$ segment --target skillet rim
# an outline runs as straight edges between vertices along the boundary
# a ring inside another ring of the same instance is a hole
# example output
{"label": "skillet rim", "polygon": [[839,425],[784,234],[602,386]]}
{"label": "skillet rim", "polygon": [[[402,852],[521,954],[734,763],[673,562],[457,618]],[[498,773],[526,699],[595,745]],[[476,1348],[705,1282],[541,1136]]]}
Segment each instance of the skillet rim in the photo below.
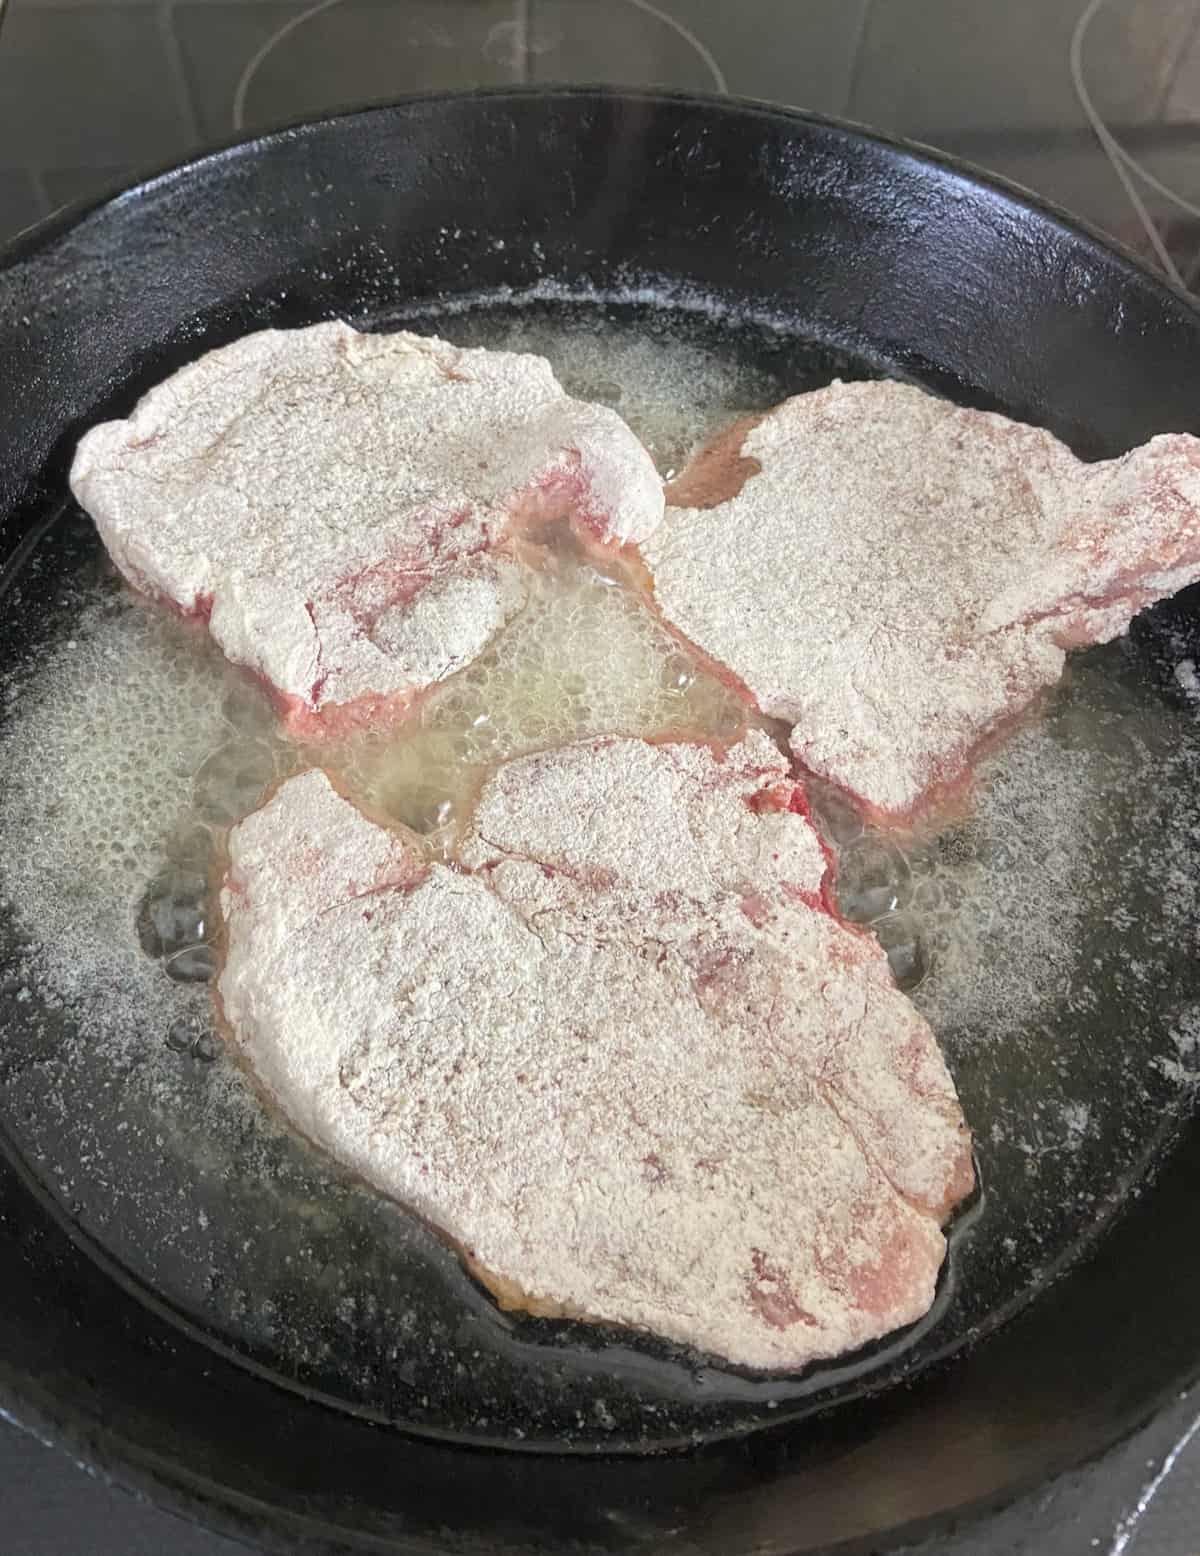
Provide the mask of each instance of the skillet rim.
{"label": "skillet rim", "polygon": [[196,154],[154,165],[133,183],[117,182],[100,192],[69,202],[0,243],[0,275],[50,246],[100,209],[136,198],[197,169],[239,159],[271,143],[293,140],[337,122],[367,118],[426,104],[472,100],[536,99],[545,101],[587,99],[652,105],[669,103],[806,124],[839,133],[847,139],[874,144],[926,164],[932,164],[1025,209],[1032,210],[1062,231],[1120,260],[1125,269],[1194,315],[1200,325],[1200,298],[1177,285],[1124,242],[1025,185],[967,159],[916,139],[877,130],[863,122],[747,96],[664,88],[626,88],[603,83],[491,86],[405,93],[387,101],[337,107],[314,116],[276,121],[252,134],[223,137]]}
{"label": "skillet rim", "polygon": [[[508,85],[407,93],[390,100],[343,107],[217,140],[203,151],[162,164],[134,181],[70,202],[0,244],[0,280],[75,231],[92,215],[198,173],[250,157],[273,145],[296,141],[345,121],[387,117],[420,106],[473,101],[590,101],[600,104],[692,107],[714,114],[808,125],[832,133],[847,143],[872,145],[919,164],[939,169],[1022,213],[1030,213],[1151,292],[1200,323],[1200,300],[1162,275],[1124,243],[1025,186],[962,157],[914,139],[879,131],[854,120],[732,94],[582,83],[567,85]],[[89,1423],[84,1412],[46,1407],[33,1376],[13,1378],[7,1358],[0,1358],[0,1417],[71,1457],[111,1485],[116,1485],[233,1539],[269,1540],[271,1549],[297,1549],[294,1543],[283,1544],[282,1524],[310,1551],[425,1550],[429,1547],[360,1530],[345,1544],[337,1527],[324,1519],[256,1497],[136,1442],[107,1423]],[[1033,1471],[982,1497],[870,1537],[862,1548],[914,1538],[933,1524],[970,1523],[987,1511],[1004,1505],[1072,1468],[1103,1458],[1200,1379],[1200,1351],[1189,1373],[1158,1391],[1153,1401],[1127,1417],[1120,1431],[1081,1457],[1073,1450],[1049,1472]],[[454,1452],[495,1455],[496,1449],[456,1444]],[[861,1541],[854,1538],[827,1550],[859,1550]],[[340,1414],[321,1401],[305,1400],[307,1407]],[[535,1457],[560,1462],[564,1456],[547,1453]],[[614,1460],[599,1452],[585,1458]],[[161,1321],[157,1308],[145,1309]]]}

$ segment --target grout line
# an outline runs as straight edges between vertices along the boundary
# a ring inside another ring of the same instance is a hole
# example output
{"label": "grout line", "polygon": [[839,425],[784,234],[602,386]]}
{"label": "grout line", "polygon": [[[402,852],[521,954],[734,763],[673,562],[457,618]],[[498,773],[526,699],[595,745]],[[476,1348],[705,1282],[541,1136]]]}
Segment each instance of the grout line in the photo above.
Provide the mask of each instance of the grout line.
{"label": "grout line", "polygon": [[1194,10],[1188,22],[1180,29],[1181,37],[1176,47],[1174,56],[1163,79],[1151,111],[1155,120],[1161,120],[1184,61],[1190,53],[1200,31],[1200,6]]}
{"label": "grout line", "polygon": [[853,40],[853,51],[841,111],[844,116],[851,116],[851,105],[856,94],[861,77],[865,41],[874,12],[874,0],[863,0]]}
{"label": "grout line", "polygon": [[[31,4],[26,0],[17,0],[16,8],[25,13],[31,12],[118,11],[131,12],[148,11],[155,5],[155,0],[36,0]],[[277,8],[282,0],[241,0],[242,5],[248,10]],[[202,10],[206,8],[209,0],[190,0]],[[8,0],[0,0],[0,15],[4,10]],[[223,0],[227,6],[232,0]]]}
{"label": "grout line", "polygon": [[[25,12],[61,12],[96,11],[100,9],[128,11],[150,11],[155,0],[112,0],[112,3],[103,3],[103,0],[37,0],[36,4],[20,4],[19,8]],[[0,18],[3,14],[8,0],[0,0]]]}
{"label": "grout line", "polygon": [[316,0],[312,4],[280,25],[254,53],[244,67],[235,86],[231,112],[233,129],[238,133],[245,129],[245,109],[249,88],[260,67],[273,50],[294,31],[318,15],[339,4],[341,0]]}
{"label": "grout line", "polygon": [[28,170],[29,179],[34,191],[35,197],[40,205],[42,216],[49,215],[55,207],[52,203],[42,170],[31,166]]}
{"label": "grout line", "polygon": [[532,78],[529,42],[531,34],[532,0],[516,0],[515,9],[515,41],[517,57],[518,84],[529,84]]}
{"label": "grout line", "polygon": [[26,173],[28,185],[33,197],[39,220],[49,213],[49,205],[48,194],[41,176],[32,168],[27,168]]}
{"label": "grout line", "polygon": [[203,139],[200,118],[190,83],[175,25],[175,0],[166,0],[158,9],[159,30],[175,91],[176,105],[182,112],[187,132],[193,147]]}
{"label": "grout line", "polygon": [[691,46],[709,71],[715,90],[721,95],[728,95],[729,88],[722,68],[711,51],[700,37],[674,15],[648,0],[624,0],[628,5],[651,16],[673,30]]}

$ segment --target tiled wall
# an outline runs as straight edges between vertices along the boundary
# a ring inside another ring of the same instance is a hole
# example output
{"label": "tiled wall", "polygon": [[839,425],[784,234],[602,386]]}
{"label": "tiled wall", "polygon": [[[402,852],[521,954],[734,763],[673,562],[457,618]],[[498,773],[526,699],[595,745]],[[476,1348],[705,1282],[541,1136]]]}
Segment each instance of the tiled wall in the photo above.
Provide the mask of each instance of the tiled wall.
{"label": "tiled wall", "polygon": [[[1130,237],[1128,202],[1090,134],[1071,85],[1067,47],[1084,0],[323,0],[13,0],[0,35],[0,236],[52,208],[234,133],[237,102],[248,128],[416,90],[523,81],[598,81],[720,89],[840,114],[945,146],[996,167]],[[1191,154],[1200,106],[1200,0],[1107,0],[1089,36],[1085,62],[1096,103],[1158,172],[1200,197],[1200,159]]]}

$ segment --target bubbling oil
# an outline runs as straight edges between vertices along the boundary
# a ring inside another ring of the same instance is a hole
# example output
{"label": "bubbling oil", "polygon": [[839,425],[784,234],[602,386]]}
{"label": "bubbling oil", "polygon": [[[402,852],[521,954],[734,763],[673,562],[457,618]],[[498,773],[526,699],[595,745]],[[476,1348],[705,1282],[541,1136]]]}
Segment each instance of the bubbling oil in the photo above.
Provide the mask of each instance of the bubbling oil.
{"label": "bubbling oil", "polygon": [[[266,1112],[226,1053],[213,1023],[210,986],[221,952],[211,886],[227,830],[285,776],[320,759],[367,808],[412,828],[435,856],[468,814],[482,774],[503,759],[599,734],[732,739],[752,720],[737,698],[670,635],[626,578],[562,543],[528,572],[528,604],[474,663],[423,697],[398,731],[316,751],[294,747],[277,726],[269,702],[217,654],[203,631],[135,603],[93,562],[63,584],[35,652],[9,672],[0,747],[0,874],[5,902],[6,1121],[22,1154],[68,1211],[137,1279],[220,1340],[324,1396],[386,1418],[485,1439],[656,1436],[716,1430],[795,1400],[801,1385],[702,1371],[669,1347],[499,1316],[432,1236],[295,1139]],[[1192,1093],[1200,1057],[1191,936],[1200,868],[1200,741],[1195,713],[1152,696],[1131,653],[1119,645],[1080,656],[1044,714],[986,760],[967,813],[904,839],[867,828],[844,796],[814,781],[814,811],[837,857],[840,910],[871,929],[943,1044],[977,1142],[987,1206],[958,1245],[949,1323],[964,1335],[1034,1290],[1063,1253],[1090,1236]],[[522,314],[508,306],[438,325],[465,343],[543,350],[572,389],[616,403],[669,473],[722,422],[832,375],[800,342],[715,336],[650,310],[623,322],[601,309]],[[414,1381],[397,1403],[395,1368]]]}
{"label": "bubbling oil", "polygon": [[596,310],[554,311],[515,308],[503,316],[491,310],[477,310],[437,322],[438,331],[460,345],[536,353],[548,357],[568,394],[615,408],[652,455],[664,480],[673,478],[696,449],[741,414],[770,407],[799,387],[776,340],[752,360],[713,347],[691,329],[674,330],[674,338],[665,339],[662,330],[625,327]]}
{"label": "bubbling oil", "polygon": [[409,728],[396,735],[363,738],[335,752],[312,752],[312,758],[337,764],[346,787],[372,812],[390,817],[431,838],[434,848],[451,836],[468,811],[485,772],[495,764],[527,753],[601,735],[731,739],[747,726],[747,711],[741,701],[676,642],[618,571],[606,570],[566,543],[542,557],[528,580],[528,602],[517,618],[472,665],[430,692],[414,711]]}

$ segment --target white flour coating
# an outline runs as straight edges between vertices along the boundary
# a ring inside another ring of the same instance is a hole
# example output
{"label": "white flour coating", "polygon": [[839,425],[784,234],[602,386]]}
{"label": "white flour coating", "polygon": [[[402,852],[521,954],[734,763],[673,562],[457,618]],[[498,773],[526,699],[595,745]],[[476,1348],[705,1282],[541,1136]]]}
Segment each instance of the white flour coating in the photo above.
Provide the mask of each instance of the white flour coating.
{"label": "white flour coating", "polygon": [[794,397],[747,428],[744,422],[692,464],[676,487],[665,521],[643,549],[660,609],[681,633],[739,677],[765,712],[793,724],[792,747],[802,764],[854,793],[878,814],[899,819],[963,776],[976,745],[1060,676],[1068,649],[1119,635],[1136,611],[1200,578],[1200,441],[1182,434],[1161,436],[1118,460],[1085,466],[1047,432],[948,403],[895,382],[858,382]]}
{"label": "white flour coating", "polygon": [[308,1137],[444,1230],[504,1304],[645,1328],[755,1368],[792,1369],[860,1345],[926,1312],[945,1249],[940,1223],[973,1182],[966,1132],[952,1085],[928,1026],[894,987],[879,949],[818,906],[826,862],[777,750],[757,732],[718,760],[705,747],[604,739],[508,763],[488,784],[456,865],[430,864],[414,838],[367,822],[317,770],[286,782],[269,803],[235,828],[222,904],[229,946],[218,990],[229,1025],[259,1082]]}
{"label": "white flour coating", "polygon": [[262,331],[206,355],[145,395],[129,419],[96,426],[80,443],[71,482],[121,571],[139,589],[208,619],[212,635],[232,660],[259,673],[276,689],[298,727],[313,735],[349,704],[356,718],[370,718],[382,699],[404,699],[469,662],[523,603],[523,579],[504,549],[511,525],[568,516],[582,538],[599,545],[646,539],[662,517],[662,490],[651,459],[614,411],[567,398],[543,357],[454,348],[444,341],[407,334],[367,335],[331,322],[296,331]]}

